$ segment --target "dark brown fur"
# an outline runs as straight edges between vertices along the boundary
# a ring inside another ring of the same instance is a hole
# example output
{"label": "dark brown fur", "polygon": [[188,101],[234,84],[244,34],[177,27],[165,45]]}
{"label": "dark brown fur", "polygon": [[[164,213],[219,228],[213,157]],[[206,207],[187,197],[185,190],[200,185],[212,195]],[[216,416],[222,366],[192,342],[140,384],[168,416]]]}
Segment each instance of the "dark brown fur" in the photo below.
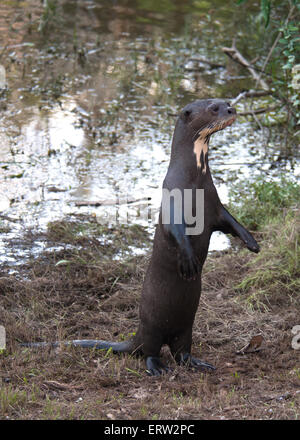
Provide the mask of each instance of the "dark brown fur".
{"label": "dark brown fur", "polygon": [[[258,252],[259,248],[252,235],[235,220],[222,205],[212,180],[208,163],[208,156],[203,149],[198,165],[194,151],[196,139],[201,139],[207,148],[211,133],[224,128],[232,123],[236,116],[235,110],[222,100],[197,100],[183,109],[177,121],[173,138],[170,164],[163,186],[170,191],[176,188],[183,192],[184,189],[204,189],[204,231],[198,235],[185,235],[185,224],[178,225],[171,221],[169,225],[163,224],[161,214],[156,229],[151,260],[145,277],[140,304],[140,323],[137,333],[132,340],[122,343],[99,341],[76,341],[66,342],[74,345],[91,346],[98,348],[111,348],[116,352],[139,352],[145,356],[148,374],[157,375],[169,369],[162,364],[159,356],[162,345],[167,344],[177,362],[200,368],[214,369],[214,367],[191,356],[192,328],[201,293],[201,271],[207,255],[211,234],[218,230],[239,237],[251,251]],[[195,211],[195,198],[193,194],[193,211]],[[40,345],[45,343],[37,343],[29,345]]]}

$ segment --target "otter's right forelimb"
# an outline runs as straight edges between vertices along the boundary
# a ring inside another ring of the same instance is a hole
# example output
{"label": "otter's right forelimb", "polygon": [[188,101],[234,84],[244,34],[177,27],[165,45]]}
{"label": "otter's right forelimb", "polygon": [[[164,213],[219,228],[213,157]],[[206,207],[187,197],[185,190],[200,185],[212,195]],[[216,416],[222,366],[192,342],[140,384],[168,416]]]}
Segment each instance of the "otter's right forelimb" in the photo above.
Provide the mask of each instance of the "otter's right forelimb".
{"label": "otter's right forelimb", "polygon": [[164,231],[173,238],[175,242],[177,247],[178,257],[178,272],[182,278],[188,281],[195,280],[199,273],[199,261],[191,245],[189,237],[185,234],[186,226],[183,216],[182,219],[182,223],[175,223],[175,212],[174,201],[172,198],[170,201],[170,224],[163,224]]}

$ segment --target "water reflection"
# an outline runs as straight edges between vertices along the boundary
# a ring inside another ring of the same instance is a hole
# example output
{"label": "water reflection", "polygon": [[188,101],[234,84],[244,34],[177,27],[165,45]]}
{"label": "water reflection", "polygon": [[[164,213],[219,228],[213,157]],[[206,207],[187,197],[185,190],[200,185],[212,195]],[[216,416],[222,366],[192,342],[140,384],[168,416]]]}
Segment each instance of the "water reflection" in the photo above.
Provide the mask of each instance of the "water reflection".
{"label": "water reflection", "polygon": [[[127,219],[127,214],[137,222],[145,223],[145,219],[136,217],[149,198],[152,212],[158,209],[161,197],[160,187],[168,165],[171,138],[175,120],[172,115],[190,100],[210,96],[233,97],[249,79],[232,79],[231,67],[223,57],[219,48],[229,43],[243,17],[244,31],[252,25],[232,1],[228,4],[220,1],[206,2],[156,1],[122,1],[77,1],[59,2],[56,16],[52,17],[51,30],[43,34],[36,29],[41,22],[42,12],[40,1],[24,2],[1,2],[0,13],[1,46],[6,58],[1,60],[5,68],[9,91],[0,98],[4,106],[0,127],[0,156],[1,176],[0,207],[2,214],[18,220],[12,227],[11,235],[27,227],[45,228],[49,221],[59,219],[70,213],[92,213],[101,218],[114,218],[116,207],[108,202],[116,198],[132,200],[130,204],[120,204],[118,208],[118,220]],[[250,122],[238,121],[235,125],[213,137],[210,155],[211,168],[222,201],[226,202],[228,188],[231,181],[258,173],[271,173],[270,166],[281,146],[275,144],[272,150],[265,148],[264,135]],[[185,69],[190,58],[196,54],[226,66],[219,69]],[[221,249],[229,245],[224,235],[213,235],[211,249]]]}

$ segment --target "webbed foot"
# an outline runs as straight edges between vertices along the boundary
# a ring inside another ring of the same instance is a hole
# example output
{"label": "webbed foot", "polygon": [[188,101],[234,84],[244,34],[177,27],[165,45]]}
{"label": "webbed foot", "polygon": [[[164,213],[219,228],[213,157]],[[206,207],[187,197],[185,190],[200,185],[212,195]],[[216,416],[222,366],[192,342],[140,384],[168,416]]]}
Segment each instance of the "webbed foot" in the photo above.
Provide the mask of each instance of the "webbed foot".
{"label": "webbed foot", "polygon": [[149,376],[158,376],[162,374],[166,373],[170,371],[170,369],[163,364],[159,357],[155,357],[149,356],[146,359],[146,363],[147,369],[146,371]]}
{"label": "webbed foot", "polygon": [[212,365],[206,362],[200,360],[196,358],[192,357],[190,353],[181,354],[183,353],[180,354],[180,358],[177,362],[181,365],[184,365],[188,367],[193,368],[212,371],[216,370],[216,368]]}

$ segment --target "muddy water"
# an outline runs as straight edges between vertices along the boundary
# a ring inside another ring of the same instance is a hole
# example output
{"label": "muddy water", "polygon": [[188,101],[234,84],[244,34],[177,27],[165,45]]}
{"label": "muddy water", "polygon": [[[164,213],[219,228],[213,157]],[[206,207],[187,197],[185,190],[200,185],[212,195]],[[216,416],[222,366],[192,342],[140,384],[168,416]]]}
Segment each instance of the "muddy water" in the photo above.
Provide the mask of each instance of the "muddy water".
{"label": "muddy water", "polygon": [[[43,247],[43,243],[37,243],[36,248],[8,250],[6,239],[18,236],[27,228],[43,229],[51,221],[76,213],[94,214],[100,220],[109,224],[125,222],[147,224],[152,228],[161,195],[160,189],[168,164],[171,139],[176,114],[183,105],[195,99],[208,97],[233,98],[243,89],[252,86],[246,72],[233,65],[223,55],[220,47],[229,45],[236,34],[251,53],[251,46],[245,35],[253,31],[251,19],[233,2],[211,1],[150,1],[142,0],[108,1],[87,0],[48,2],[48,7],[37,0],[27,1],[0,1],[0,64],[5,68],[6,78],[2,75],[0,135],[0,207],[2,236],[1,261],[14,261]],[[278,167],[296,174],[295,157],[287,157],[283,163],[276,160],[282,156],[282,145],[250,120],[240,118],[233,126],[211,139],[210,164],[220,197],[225,203],[231,182],[257,174],[269,176],[278,173]],[[222,249],[228,246],[226,236],[215,234],[210,249]],[[222,66],[214,66],[192,58],[205,59]]]}

